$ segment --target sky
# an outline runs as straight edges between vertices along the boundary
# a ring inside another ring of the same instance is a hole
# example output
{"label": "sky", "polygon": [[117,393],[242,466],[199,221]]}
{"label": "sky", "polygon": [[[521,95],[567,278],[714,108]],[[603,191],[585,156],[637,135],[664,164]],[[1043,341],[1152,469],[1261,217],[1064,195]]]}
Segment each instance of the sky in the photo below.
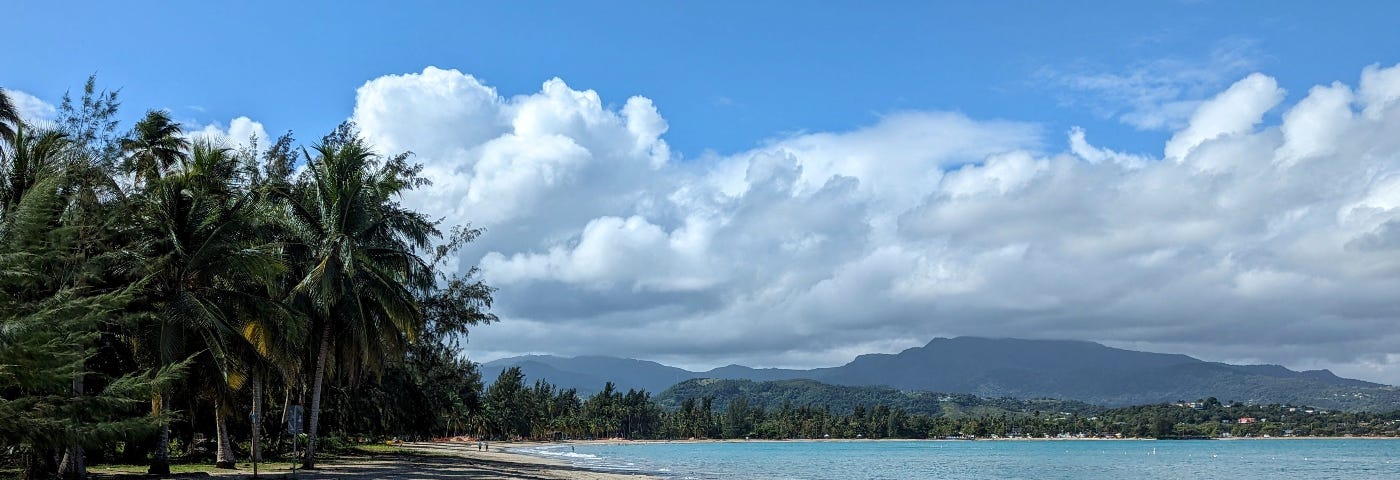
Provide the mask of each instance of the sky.
{"label": "sky", "polygon": [[8,5],[0,85],[15,96],[27,118],[50,119],[61,97],[95,73],[100,86],[120,90],[125,126],[148,109],[166,109],[195,134],[226,136],[231,143],[288,132],[309,142],[350,118],[382,152],[412,151],[434,185],[405,195],[404,202],[452,225],[484,226],[487,232],[456,259],[495,287],[499,323],[474,329],[466,349],[478,361],[525,353],[620,355],[700,369],[734,363],[766,367],[838,366],[863,353],[896,352],[943,335],[1094,340],[1118,347],[1188,354],[1210,360],[1331,369],[1344,376],[1400,385],[1400,140],[1400,31],[1392,27],[1400,6],[1387,2],[818,2],[436,2],[377,4],[354,2],[55,2]]}

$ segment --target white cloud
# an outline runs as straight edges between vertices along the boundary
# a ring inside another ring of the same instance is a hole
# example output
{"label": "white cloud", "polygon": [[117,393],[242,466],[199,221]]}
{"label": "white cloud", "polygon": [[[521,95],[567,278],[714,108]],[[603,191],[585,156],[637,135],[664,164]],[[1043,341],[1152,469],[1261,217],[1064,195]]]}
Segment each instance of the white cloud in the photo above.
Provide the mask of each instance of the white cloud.
{"label": "white cloud", "polygon": [[1205,55],[1197,58],[1171,58],[1140,62],[1120,71],[1081,65],[1042,69],[1037,76],[1039,84],[1060,90],[1059,100],[1065,104],[1085,107],[1105,118],[1112,118],[1141,130],[1176,130],[1185,126],[1188,119],[1202,101],[1228,83],[1257,68],[1255,58],[1261,56],[1249,40],[1236,39],[1222,42]]}
{"label": "white cloud", "polygon": [[1324,156],[1334,153],[1338,146],[1332,143],[1339,139],[1340,134],[1349,130],[1353,115],[1351,108],[1353,96],[1350,88],[1337,81],[1329,86],[1318,86],[1311,89],[1309,95],[1285,113],[1281,130],[1284,137],[1284,143],[1277,153],[1278,160],[1287,163],[1298,161],[1315,156]]}
{"label": "white cloud", "polygon": [[187,134],[194,138],[209,138],[223,143],[232,148],[236,148],[249,145],[251,139],[255,139],[260,148],[266,148],[269,144],[269,138],[262,123],[253,120],[245,116],[241,116],[231,120],[226,126],[217,122],[188,130]]}
{"label": "white cloud", "polygon": [[436,185],[404,200],[452,223],[471,221],[489,231],[462,256],[497,286],[501,323],[473,331],[472,347],[504,352],[626,355],[703,366],[742,361],[764,366],[838,365],[863,348],[901,348],[941,334],[1085,339],[1159,350],[1179,350],[1217,359],[1247,358],[1303,366],[1328,365],[1377,380],[1400,383],[1400,364],[1387,354],[1400,339],[1392,300],[1400,281],[1400,130],[1400,67],[1367,67],[1356,90],[1339,83],[1314,88],[1272,125],[1264,114],[1281,105],[1283,92],[1272,78],[1256,73],[1200,98],[1155,159],[1092,145],[1081,128],[1048,140],[1034,123],[978,120],[947,112],[903,112],[854,131],[810,133],[777,138],[747,152],[682,161],[672,157],[663,139],[668,125],[651,101],[635,96],[616,106],[592,90],[577,90],[554,78],[535,93],[506,97],[467,74],[434,68],[372,80],[360,89],[354,120],[385,150],[413,149]]}
{"label": "white cloud", "polygon": [[42,121],[51,121],[55,119],[56,111],[55,106],[44,101],[28,93],[22,91],[10,89],[5,89],[4,92],[11,100],[20,116],[20,118],[27,122]]}
{"label": "white cloud", "polygon": [[1191,117],[1186,127],[1173,135],[1166,145],[1165,152],[1166,158],[1181,162],[1194,149],[1207,141],[1229,136],[1248,133],[1261,122],[1264,114],[1283,100],[1284,92],[1271,77],[1255,73],[1237,82],[1215,97],[1200,104]]}
{"label": "white cloud", "polygon": [[1152,159],[1145,156],[1118,152],[1104,148],[1097,147],[1088,143],[1084,129],[1076,126],[1069,131],[1069,145],[1071,153],[1091,163],[1099,163],[1107,161],[1115,162],[1127,167],[1143,167]]}
{"label": "white cloud", "polygon": [[1363,70],[1360,82],[1360,99],[1365,106],[1363,111],[1369,118],[1378,119],[1388,108],[1392,108],[1400,98],[1400,70],[1393,68],[1381,68],[1377,65],[1370,65]]}

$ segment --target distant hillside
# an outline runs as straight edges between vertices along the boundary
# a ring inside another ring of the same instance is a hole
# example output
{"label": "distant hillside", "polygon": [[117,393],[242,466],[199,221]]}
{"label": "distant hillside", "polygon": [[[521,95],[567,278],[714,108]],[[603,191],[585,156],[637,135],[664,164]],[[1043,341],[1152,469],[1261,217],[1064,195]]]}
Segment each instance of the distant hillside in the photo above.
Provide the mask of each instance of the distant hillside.
{"label": "distant hillside", "polygon": [[694,372],[652,362],[606,357],[575,357],[530,356],[498,360],[483,366],[483,376],[490,382],[506,366],[520,365],[529,380],[542,379],[588,394],[597,390],[609,379],[623,389],[640,388],[657,393],[679,382],[694,378],[742,379],[758,381],[808,379],[835,385],[858,386],[884,386],[905,391],[965,393],[988,398],[1055,398],[1108,406],[1137,405],[1215,397],[1221,400],[1258,404],[1305,404],[1329,409],[1387,411],[1400,409],[1400,389],[1369,382],[1340,378],[1326,370],[1294,371],[1275,365],[1234,365],[1204,361],[1183,355],[1140,352],[1113,348],[1090,342],[959,337],[950,339],[941,338],[896,354],[864,354],[844,366],[806,370],[760,369],[731,365],[704,372]]}
{"label": "distant hillside", "polygon": [[1274,365],[1241,366],[1202,361],[1185,355],[1138,352],[1107,347],[1093,342],[995,339],[961,337],[952,339],[936,339],[923,347],[912,348],[897,354],[864,354],[845,366],[818,370],[815,379],[842,385],[886,385],[908,390],[965,392],[990,397],[1036,398],[1041,397],[1072,399],[1107,406],[1137,405],[1212,397],[1255,404],[1287,403],[1356,410],[1392,410],[1400,407],[1400,393],[1395,388],[1368,382],[1340,378],[1325,370],[1298,372]]}
{"label": "distant hillside", "polygon": [[776,409],[784,405],[822,407],[830,406],[836,414],[850,414],[856,406],[872,407],[878,405],[901,408],[907,412],[955,417],[1009,414],[1030,414],[1034,412],[1094,414],[1104,411],[1104,408],[1075,401],[1044,399],[1023,400],[1006,398],[994,399],[982,398],[968,394],[952,394],[925,392],[907,392],[887,387],[830,385],[810,380],[783,380],[758,382],[747,380],[693,379],[675,385],[657,396],[656,400],[665,408],[676,409],[686,399],[713,398],[715,411],[723,410],[734,398],[744,397],[751,406]]}
{"label": "distant hillside", "polygon": [[654,393],[659,392],[679,382],[696,377],[697,373],[648,361],[598,356],[585,356],[569,358],[551,356],[531,355],[498,360],[481,365],[483,379],[489,384],[497,378],[502,370],[512,366],[520,367],[528,382],[543,378],[561,388],[573,388],[585,395],[601,390],[605,382],[612,381],[622,389],[644,389]]}

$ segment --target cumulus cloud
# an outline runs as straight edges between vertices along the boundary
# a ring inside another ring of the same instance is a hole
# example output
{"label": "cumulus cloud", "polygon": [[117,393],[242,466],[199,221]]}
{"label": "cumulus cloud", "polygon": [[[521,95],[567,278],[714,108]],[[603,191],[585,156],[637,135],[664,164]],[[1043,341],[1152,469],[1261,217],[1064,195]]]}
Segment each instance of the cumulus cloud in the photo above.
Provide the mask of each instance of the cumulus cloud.
{"label": "cumulus cloud", "polygon": [[227,125],[217,122],[188,130],[187,135],[196,138],[207,138],[220,142],[233,148],[248,146],[251,142],[255,142],[264,149],[268,144],[268,136],[262,123],[253,120],[245,116],[241,116],[231,120]]}
{"label": "cumulus cloud", "polygon": [[[1272,78],[1256,73],[1237,82],[1215,97],[1201,103],[1192,115],[1186,127],[1174,134],[1165,147],[1166,158],[1180,162],[1194,149],[1207,141],[1227,136],[1249,133],[1261,122],[1264,114],[1283,100],[1284,92]],[[1309,130],[1305,124],[1294,127],[1299,130]],[[1322,96],[1315,91],[1310,100]],[[1316,103],[1323,100],[1312,100]]]}
{"label": "cumulus cloud", "polygon": [[28,93],[22,91],[10,89],[5,89],[4,93],[10,98],[21,118],[27,122],[40,121],[49,121],[53,120],[56,114],[56,107]]}
{"label": "cumulus cloud", "polygon": [[[358,92],[354,120],[386,151],[413,150],[435,184],[404,200],[452,223],[472,222],[488,232],[462,256],[465,265],[478,263],[497,292],[502,323],[476,329],[469,345],[477,359],[525,352],[626,355],[698,367],[740,362],[761,366],[823,366],[848,362],[856,353],[899,350],[944,334],[1097,340],[1123,346],[1189,353],[1211,359],[1274,362],[1400,383],[1394,346],[1400,344],[1394,293],[1400,284],[1400,129],[1400,66],[1365,68],[1355,89],[1342,82],[1317,87],[1289,106],[1275,80],[1263,74],[1242,75],[1194,104],[1156,159],[1092,144],[1082,128],[1049,137],[1036,123],[975,119],[949,112],[901,112],[853,131],[808,133],[773,139],[749,151],[681,161],[666,147],[664,110],[641,96],[615,102],[552,78],[535,92],[507,97],[468,74],[438,68],[370,80]],[[1284,110],[1278,124],[1266,124],[1266,111]]]}
{"label": "cumulus cloud", "polygon": [[1087,135],[1084,129],[1080,127],[1073,127],[1069,133],[1069,146],[1071,153],[1091,163],[1098,163],[1107,161],[1116,162],[1128,166],[1144,166],[1152,159],[1147,156],[1114,151],[1109,149],[1094,146],[1087,141]]}

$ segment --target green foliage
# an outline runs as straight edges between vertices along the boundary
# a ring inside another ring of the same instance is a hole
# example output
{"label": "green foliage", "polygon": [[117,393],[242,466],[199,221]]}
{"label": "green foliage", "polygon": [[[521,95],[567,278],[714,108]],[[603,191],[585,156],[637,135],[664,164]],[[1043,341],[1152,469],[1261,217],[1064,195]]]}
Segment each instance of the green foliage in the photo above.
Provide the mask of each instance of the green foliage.
{"label": "green foliage", "polygon": [[100,257],[85,251],[92,245],[85,233],[93,217],[73,209],[73,196],[81,194],[83,176],[72,174],[83,167],[69,157],[69,145],[60,133],[46,132],[31,140],[20,127],[12,154],[4,156],[6,202],[0,212],[0,303],[0,419],[0,444],[18,446],[28,454],[26,477],[47,475],[46,452],[61,447],[94,446],[146,432],[160,419],[139,414],[139,407],[155,389],[174,382],[188,364],[179,361],[159,370],[127,372],[115,378],[89,370],[88,365],[98,353],[103,330],[122,323],[136,284],[114,289],[94,285],[90,274],[101,269]]}
{"label": "green foliage", "polygon": [[154,387],[172,383],[186,365],[178,363],[150,374],[133,374],[105,381],[106,386],[82,395],[73,395],[74,379],[92,375],[82,366],[93,354],[97,323],[108,320],[129,298],[124,292],[88,296],[76,290],[65,290],[32,303],[0,302],[0,354],[0,412],[0,443],[25,446],[36,451],[72,445],[94,446],[150,431],[155,424],[152,417],[131,415],[149,396]]}
{"label": "green foliage", "polygon": [[[764,382],[704,379],[682,382],[665,391],[656,402],[644,391],[617,392],[610,382],[596,395],[581,402],[572,390],[558,391],[545,382],[526,389],[517,368],[509,368],[488,391],[480,433],[491,438],[592,438],[611,437],[667,439],[702,438],[867,438],[1116,437],[1161,438],[1282,435],[1400,435],[1400,411],[1388,414],[1360,413],[1325,413],[1306,407],[1224,405],[1213,399],[1199,401],[1198,409],[1187,405],[1154,405],[1109,409],[1080,403],[1055,400],[986,399],[974,396],[901,391],[875,387],[840,387],[805,380]],[[1240,416],[1258,418],[1260,423],[1239,423]]]}
{"label": "green foliage", "polygon": [[407,154],[381,158],[347,122],[303,154],[308,168],[294,179],[296,152],[290,132],[261,153],[255,145],[232,150],[207,139],[188,139],[167,112],[152,110],[124,136],[117,134],[117,93],[100,89],[90,77],[78,99],[65,95],[55,130],[34,129],[19,118],[7,96],[0,95],[0,298],[0,419],[0,444],[28,451],[27,476],[57,474],[54,452],[63,452],[66,474],[81,475],[85,459],[139,464],[150,455],[152,473],[167,472],[167,457],[195,461],[212,457],[231,464],[239,438],[256,437],[260,449],[271,456],[286,455],[293,439],[284,429],[287,406],[312,403],[310,423],[314,432],[324,379],[332,437],[344,440],[360,434],[420,436],[467,431],[479,415],[483,387],[475,365],[463,359],[458,344],[473,326],[490,323],[491,289],[476,278],[474,268],[460,275],[453,254],[482,231],[458,227],[435,249],[430,242],[441,237],[434,222],[397,202],[402,193],[426,184]]}
{"label": "green foliage", "polygon": [[119,122],[116,116],[120,104],[117,91],[99,90],[96,85],[96,76],[92,75],[86,80],[81,97],[76,101],[66,92],[58,109],[58,124],[61,130],[67,134],[85,154],[89,158],[105,168],[109,168],[115,165],[119,156],[121,139],[116,132]]}
{"label": "green foliage", "polygon": [[190,141],[183,136],[180,125],[172,120],[168,112],[161,110],[150,110],[142,120],[138,122],[129,136],[120,141],[121,149],[127,153],[122,169],[134,174],[138,180],[148,180],[160,178],[169,169],[176,164],[184,162],[189,157]]}
{"label": "green foliage", "polygon": [[469,433],[470,418],[480,411],[482,388],[481,377],[475,365],[458,357],[457,351],[441,343],[419,342],[412,347],[403,361],[390,364],[380,376],[358,384],[332,387],[326,401],[326,430],[342,436],[365,435],[371,438],[446,436]]}
{"label": "green foliage", "polygon": [[1081,402],[1049,399],[984,398],[973,395],[902,391],[887,387],[830,385],[810,380],[788,380],[761,382],[744,380],[692,379],[675,385],[660,394],[658,400],[664,408],[675,409],[685,398],[712,398],[716,408],[725,409],[731,401],[742,399],[756,406],[770,409],[785,405],[830,407],[834,412],[843,414],[852,412],[857,407],[872,405],[884,405],[908,412],[955,417],[1028,413],[1039,410],[1088,414],[1099,412],[1102,408]]}
{"label": "green foliage", "polygon": [[16,132],[22,123],[16,105],[3,88],[0,88],[0,142],[13,143]]}

